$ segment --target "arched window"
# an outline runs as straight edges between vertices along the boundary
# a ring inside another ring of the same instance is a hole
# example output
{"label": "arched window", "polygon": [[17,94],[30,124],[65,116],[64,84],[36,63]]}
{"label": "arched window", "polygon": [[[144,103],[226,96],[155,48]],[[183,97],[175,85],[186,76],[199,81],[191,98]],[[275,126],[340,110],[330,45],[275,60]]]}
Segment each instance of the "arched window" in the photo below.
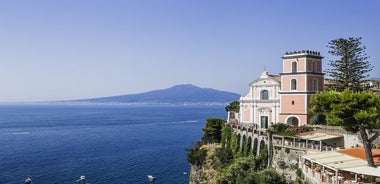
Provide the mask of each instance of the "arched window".
{"label": "arched window", "polygon": [[292,73],[296,73],[297,71],[297,62],[292,62]]}
{"label": "arched window", "polygon": [[313,79],[313,89],[314,91],[318,91],[318,79],[314,78],[316,79]]}
{"label": "arched window", "polygon": [[314,60],[312,63],[312,72],[316,72],[317,70],[316,62]]}
{"label": "arched window", "polygon": [[269,94],[268,90],[262,90],[261,93],[261,100],[268,100],[269,98]]}
{"label": "arched window", "polygon": [[296,90],[297,88],[297,80],[296,79],[292,79],[291,82],[291,90]]}

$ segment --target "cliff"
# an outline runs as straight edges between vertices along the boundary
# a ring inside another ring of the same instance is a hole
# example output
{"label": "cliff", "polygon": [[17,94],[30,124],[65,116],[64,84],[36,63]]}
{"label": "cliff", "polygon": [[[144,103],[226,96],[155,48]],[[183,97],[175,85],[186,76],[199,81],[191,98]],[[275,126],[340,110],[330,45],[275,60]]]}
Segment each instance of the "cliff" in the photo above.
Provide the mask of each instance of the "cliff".
{"label": "cliff", "polygon": [[209,144],[207,145],[203,145],[201,149],[207,150],[206,162],[203,166],[191,165],[191,169],[190,173],[189,184],[196,184],[205,183],[212,184],[216,183],[216,181],[217,171],[213,168],[212,164],[213,160],[213,156],[215,155],[215,150],[216,148],[220,148],[220,144]]}
{"label": "cliff", "polygon": [[[221,136],[220,143],[214,144],[205,144],[201,145],[199,141],[197,147],[193,147],[192,151],[188,155],[188,159],[192,165],[189,184],[196,184],[202,183],[215,184],[224,183],[228,184],[243,183],[268,184],[272,183],[281,184],[290,183],[290,181],[295,180],[300,181],[296,173],[297,165],[296,163],[298,156],[292,152],[291,156],[284,156],[285,151],[274,150],[270,149],[271,146],[261,145],[259,149],[251,148],[251,142],[240,139],[240,134],[235,132],[233,128],[229,124],[225,124],[219,133],[214,129],[210,127],[216,127],[209,122],[208,122],[203,130],[205,133],[202,139],[204,144],[209,137],[211,131],[215,137]],[[283,158],[287,158],[286,162],[282,162]],[[281,168],[276,166],[282,166]]]}

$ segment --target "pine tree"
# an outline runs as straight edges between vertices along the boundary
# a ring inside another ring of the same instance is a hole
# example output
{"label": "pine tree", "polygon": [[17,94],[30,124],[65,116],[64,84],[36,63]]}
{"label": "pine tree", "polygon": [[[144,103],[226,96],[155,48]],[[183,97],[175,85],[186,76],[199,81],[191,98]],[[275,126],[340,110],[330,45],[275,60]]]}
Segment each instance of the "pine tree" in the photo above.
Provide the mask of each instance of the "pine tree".
{"label": "pine tree", "polygon": [[365,52],[366,47],[361,45],[361,37],[355,38],[351,37],[347,39],[343,38],[336,39],[329,42],[327,47],[332,50],[327,51],[334,56],[340,57],[338,60],[332,60],[327,64],[333,68],[327,69],[326,72],[332,79],[332,82],[329,87],[334,90],[341,91],[348,88],[354,91],[362,91],[368,89],[368,86],[364,85],[366,82],[370,72],[373,68],[367,59],[369,58]]}
{"label": "pine tree", "polygon": [[311,107],[309,110],[312,114],[319,113],[326,115],[327,125],[342,126],[347,131],[354,133],[358,133],[361,139],[366,155],[368,166],[375,167],[375,164],[371,150],[373,141],[377,139],[380,135],[380,131],[378,131],[380,127],[380,96],[373,93],[374,92],[368,91],[354,92],[346,88],[343,92],[331,91],[317,92],[311,99]]}

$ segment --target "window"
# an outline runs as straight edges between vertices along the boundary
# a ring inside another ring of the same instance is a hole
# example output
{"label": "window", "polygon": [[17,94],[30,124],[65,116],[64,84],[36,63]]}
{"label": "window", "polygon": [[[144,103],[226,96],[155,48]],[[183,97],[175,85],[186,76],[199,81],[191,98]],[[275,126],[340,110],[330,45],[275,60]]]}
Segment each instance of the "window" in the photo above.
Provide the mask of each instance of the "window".
{"label": "window", "polygon": [[261,100],[268,100],[269,98],[269,94],[268,90],[262,90],[261,93]]}
{"label": "window", "polygon": [[296,79],[292,79],[291,82],[291,90],[296,90],[297,88],[297,83]]}
{"label": "window", "polygon": [[318,91],[318,79],[314,78],[316,79],[313,79],[313,89],[314,91]]}
{"label": "window", "polygon": [[261,125],[262,130],[263,129],[267,129],[268,127],[268,116],[261,116],[260,120],[261,118],[261,124],[260,122]]}
{"label": "window", "polygon": [[312,63],[312,72],[316,72],[317,70],[316,62],[314,60]]}
{"label": "window", "polygon": [[292,73],[296,73],[297,71],[297,62],[293,62],[292,65]]}

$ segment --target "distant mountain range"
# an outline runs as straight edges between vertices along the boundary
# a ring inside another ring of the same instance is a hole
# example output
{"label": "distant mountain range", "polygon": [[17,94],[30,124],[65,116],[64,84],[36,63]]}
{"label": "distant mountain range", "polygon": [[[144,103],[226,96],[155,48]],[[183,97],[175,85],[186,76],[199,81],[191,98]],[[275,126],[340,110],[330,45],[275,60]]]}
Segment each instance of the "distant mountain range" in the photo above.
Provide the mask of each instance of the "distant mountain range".
{"label": "distant mountain range", "polygon": [[165,89],[159,90],[155,90],[147,92],[136,94],[132,94],[116,96],[98,98],[78,100],[71,101],[69,102],[92,103],[119,103],[142,104],[227,104],[231,102],[235,101],[239,99],[240,95],[235,93],[217,90],[209,88],[201,88],[191,84],[181,84],[183,85],[178,85]]}

